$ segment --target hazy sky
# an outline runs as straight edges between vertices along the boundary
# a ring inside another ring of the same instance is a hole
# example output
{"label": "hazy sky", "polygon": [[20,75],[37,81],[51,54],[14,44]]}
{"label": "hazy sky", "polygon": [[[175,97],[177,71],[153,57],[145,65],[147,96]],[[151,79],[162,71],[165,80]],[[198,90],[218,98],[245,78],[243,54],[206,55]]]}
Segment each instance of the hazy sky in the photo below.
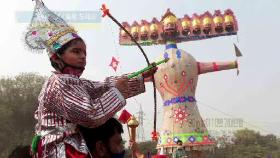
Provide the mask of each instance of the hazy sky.
{"label": "hazy sky", "polygon": [[[199,109],[203,118],[208,118],[212,119],[219,118],[240,118],[247,122],[244,126],[256,129],[263,133],[273,133],[280,136],[280,106],[279,102],[280,92],[280,70],[279,53],[280,22],[278,17],[280,14],[279,8],[280,2],[275,0],[186,0],[140,0],[142,1],[126,0],[97,1],[89,0],[44,0],[49,9],[59,11],[98,11],[102,3],[106,3],[110,9],[111,13],[120,21],[127,21],[131,23],[135,20],[139,21],[144,18],[149,21],[154,17],[160,18],[168,8],[180,18],[185,14],[202,13],[208,10],[212,13],[217,9],[224,10],[230,8],[235,12],[239,25],[239,29],[238,36],[226,37],[222,37],[200,41],[182,43],[178,44],[178,47],[185,50],[190,53],[199,61],[222,61],[235,60],[233,42],[237,44],[244,56],[239,59],[240,67],[240,75],[236,76],[236,70],[232,70],[205,74],[200,76],[196,95]],[[93,80],[102,80],[107,76],[120,74],[135,71],[146,66],[145,60],[136,47],[126,47],[118,45],[118,28],[110,19],[106,18],[100,21],[97,25],[86,29],[78,28],[80,34],[85,40],[87,44],[88,54],[88,63],[83,77]],[[50,75],[51,68],[48,58],[46,54],[35,54],[30,52],[24,47],[23,40],[23,35],[28,23],[20,23],[16,21],[15,14],[18,11],[32,11],[35,3],[30,0],[16,0],[12,1],[5,1],[5,4],[0,6],[1,30],[0,46],[1,50],[0,67],[0,76],[13,76],[23,72],[37,72],[43,75]],[[145,134],[147,139],[152,129],[153,113],[152,88],[151,84],[148,84],[146,93],[129,100],[127,108],[130,112],[135,114],[139,109],[139,103],[141,104],[145,113]],[[164,49],[164,45],[154,46],[144,47],[151,61],[161,54]],[[116,73],[108,66],[112,56],[117,56],[121,64],[121,69]],[[162,102],[159,96],[159,108]],[[163,113],[160,107],[159,115]],[[158,128],[161,123],[159,118],[158,123]]]}

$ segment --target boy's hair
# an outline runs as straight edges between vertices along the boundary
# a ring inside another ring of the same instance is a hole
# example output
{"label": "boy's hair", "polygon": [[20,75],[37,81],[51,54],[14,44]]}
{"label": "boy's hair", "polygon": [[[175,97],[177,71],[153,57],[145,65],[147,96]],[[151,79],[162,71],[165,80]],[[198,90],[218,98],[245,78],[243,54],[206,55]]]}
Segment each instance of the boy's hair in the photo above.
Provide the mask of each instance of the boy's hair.
{"label": "boy's hair", "polygon": [[177,143],[177,145],[182,145],[184,143],[180,140],[178,140]]}
{"label": "boy's hair", "polygon": [[12,151],[9,155],[8,158],[19,158],[17,157],[26,158],[32,158],[32,156],[30,154],[30,146],[28,145],[20,145],[18,146],[14,149]]}
{"label": "boy's hair", "polygon": [[95,151],[95,146],[98,141],[101,141],[108,145],[109,141],[110,138],[117,133],[120,134],[124,132],[123,129],[122,125],[118,120],[114,118],[110,118],[110,119],[100,126],[95,128],[90,128],[79,126],[79,129],[82,135],[86,142],[89,151]]}
{"label": "boy's hair", "polygon": [[[82,38],[77,38],[75,39],[74,39],[70,41],[65,44],[55,52],[57,55],[62,55],[68,47],[72,46],[73,44],[79,41],[84,42]],[[59,67],[57,63],[50,58],[50,60],[52,67],[56,69],[57,70],[59,70]]]}

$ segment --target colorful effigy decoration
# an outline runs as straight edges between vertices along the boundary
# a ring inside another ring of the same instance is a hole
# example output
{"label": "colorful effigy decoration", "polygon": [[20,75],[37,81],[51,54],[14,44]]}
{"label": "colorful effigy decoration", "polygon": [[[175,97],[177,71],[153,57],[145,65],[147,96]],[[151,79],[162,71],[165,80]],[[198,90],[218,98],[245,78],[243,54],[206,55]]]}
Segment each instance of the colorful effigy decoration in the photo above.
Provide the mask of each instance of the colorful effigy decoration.
{"label": "colorful effigy decoration", "polygon": [[158,70],[154,76],[157,91],[159,92],[163,101],[163,122],[160,129],[157,148],[163,153],[173,153],[176,149],[178,140],[182,141],[182,145],[185,150],[193,153],[193,157],[202,157],[201,154],[204,151],[209,151],[213,150],[215,143],[211,138],[201,117],[197,106],[195,94],[199,75],[211,72],[238,68],[238,61],[216,62],[199,62],[190,54],[185,51],[178,48],[176,43],[206,39],[223,36],[236,35],[238,30],[237,21],[233,12],[229,9],[223,12],[216,10],[213,15],[208,11],[201,15],[195,14],[191,16],[186,15],[182,18],[178,18],[168,9],[161,20],[154,18],[149,22],[144,20],[130,24],[127,22],[123,22],[122,25],[132,36],[128,36],[127,32],[120,28],[119,39],[120,45],[133,45],[137,44],[132,40],[136,40],[140,45],[145,46],[161,44],[165,44],[165,49],[157,60],[169,59],[169,61],[158,66]]}
{"label": "colorful effigy decoration", "polygon": [[[208,11],[201,15],[195,13],[191,17],[187,15],[181,18],[177,18],[169,9],[167,11],[160,21],[154,17],[151,22],[144,20],[140,22],[133,22],[131,25],[127,22],[123,22],[122,25],[130,32],[140,45],[144,45],[165,44],[169,41],[172,41],[176,43],[213,38],[214,37],[236,35],[238,30],[237,22],[234,13],[229,9],[222,14],[220,10],[216,10],[213,15]],[[119,38],[119,43],[122,45],[136,45],[127,34],[124,30],[120,29]]]}

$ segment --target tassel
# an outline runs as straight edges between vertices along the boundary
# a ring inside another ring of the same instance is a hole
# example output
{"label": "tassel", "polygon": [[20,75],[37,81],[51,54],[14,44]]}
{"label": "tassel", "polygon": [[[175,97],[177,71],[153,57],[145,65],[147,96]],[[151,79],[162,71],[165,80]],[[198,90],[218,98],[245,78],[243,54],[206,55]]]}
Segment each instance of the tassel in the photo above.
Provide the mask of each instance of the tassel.
{"label": "tassel", "polygon": [[237,58],[235,62],[237,69],[237,77],[239,74],[239,70],[238,61],[238,57],[242,57],[242,54],[238,47],[234,44],[232,45],[234,45],[236,58]]}
{"label": "tassel", "polygon": [[39,141],[40,143],[41,135],[37,134],[33,137],[31,145],[31,149],[33,154],[37,153],[38,147]]}
{"label": "tassel", "polygon": [[235,52],[236,57],[241,57],[242,55],[242,54],[238,47],[234,44]]}

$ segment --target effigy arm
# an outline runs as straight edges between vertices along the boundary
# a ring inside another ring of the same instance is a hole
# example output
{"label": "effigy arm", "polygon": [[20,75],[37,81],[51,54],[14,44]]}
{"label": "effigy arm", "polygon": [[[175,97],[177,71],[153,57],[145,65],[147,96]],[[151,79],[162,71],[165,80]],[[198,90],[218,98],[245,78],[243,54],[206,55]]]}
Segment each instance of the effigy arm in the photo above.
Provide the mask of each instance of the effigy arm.
{"label": "effigy arm", "polygon": [[197,62],[197,66],[198,74],[203,74],[205,73],[219,71],[226,70],[238,68],[238,62],[236,61],[228,61],[226,62]]}

